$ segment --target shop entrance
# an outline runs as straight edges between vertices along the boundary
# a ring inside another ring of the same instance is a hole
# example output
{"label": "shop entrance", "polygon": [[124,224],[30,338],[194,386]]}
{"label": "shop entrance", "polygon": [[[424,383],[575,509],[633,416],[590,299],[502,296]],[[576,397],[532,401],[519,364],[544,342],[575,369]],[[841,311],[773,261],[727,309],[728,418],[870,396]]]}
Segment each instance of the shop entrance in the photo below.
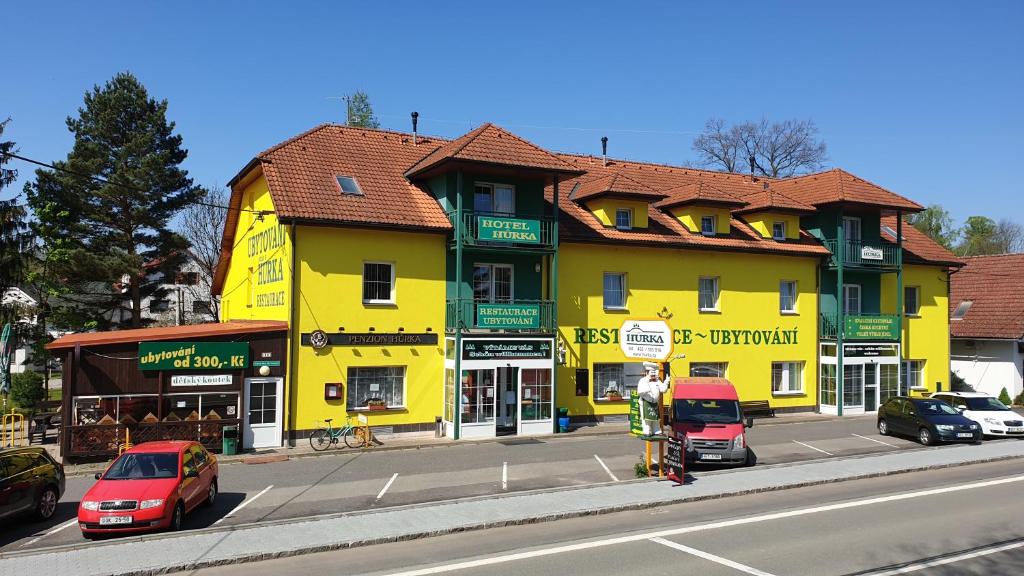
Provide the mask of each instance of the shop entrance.
{"label": "shop entrance", "polygon": [[243,449],[277,447],[281,446],[282,430],[283,378],[247,378],[244,383],[245,397],[245,407],[243,433]]}
{"label": "shop entrance", "polygon": [[497,369],[497,385],[498,393],[495,399],[497,404],[496,408],[497,418],[496,434],[500,436],[507,435],[514,435],[518,433],[519,410],[518,367],[502,367]]}
{"label": "shop entrance", "polygon": [[[837,360],[834,354],[835,344],[822,344],[820,384],[821,413],[838,414],[838,402],[842,402],[843,413],[850,415],[876,412],[879,406],[891,397],[907,391],[900,381],[899,344],[889,343],[859,343],[844,345],[843,374],[837,374]],[[842,395],[838,393],[838,382],[842,382]]]}

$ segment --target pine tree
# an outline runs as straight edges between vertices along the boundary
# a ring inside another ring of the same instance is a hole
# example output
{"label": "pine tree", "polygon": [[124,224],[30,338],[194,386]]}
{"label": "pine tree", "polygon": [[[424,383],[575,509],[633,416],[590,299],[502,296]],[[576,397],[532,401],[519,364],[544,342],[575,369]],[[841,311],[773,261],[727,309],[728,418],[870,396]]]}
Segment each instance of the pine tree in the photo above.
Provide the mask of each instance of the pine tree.
{"label": "pine tree", "polygon": [[35,215],[45,261],[52,265],[46,283],[65,286],[53,310],[70,328],[140,327],[144,324],[140,307],[143,299],[164,297],[161,282],[173,277],[183,260],[182,251],[188,244],[168,227],[172,217],[202,193],[180,166],[187,156],[181,136],[174,133],[175,124],[166,119],[167,101],[152,99],[143,85],[127,71],[86,93],[77,117],[68,117],[67,125],[76,140],[66,160],[55,163],[59,170],[37,169],[35,182],[26,186],[30,205]]}
{"label": "pine tree", "polygon": [[[25,209],[14,199],[0,200],[0,297],[4,294],[8,288],[19,286],[24,278],[25,259],[29,238],[25,222]],[[9,167],[10,155],[16,152],[14,142],[0,140],[0,191],[12,184],[17,176],[17,171]],[[7,322],[14,322],[16,313],[13,307],[0,309],[0,328]],[[10,120],[0,121],[0,138]]]}
{"label": "pine tree", "polygon": [[346,125],[351,126],[377,129],[381,126],[374,114],[372,106],[366,93],[358,89],[356,92],[345,98],[347,105],[347,116]]}

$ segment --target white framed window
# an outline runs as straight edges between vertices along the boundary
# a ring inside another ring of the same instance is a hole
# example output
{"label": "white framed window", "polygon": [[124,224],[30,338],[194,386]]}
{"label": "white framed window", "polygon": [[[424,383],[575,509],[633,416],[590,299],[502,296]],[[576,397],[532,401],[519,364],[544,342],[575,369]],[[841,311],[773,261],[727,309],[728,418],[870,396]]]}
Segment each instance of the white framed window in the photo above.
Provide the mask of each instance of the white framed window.
{"label": "white framed window", "polygon": [[513,266],[508,264],[493,264],[475,263],[473,269],[473,279],[474,301],[489,303],[507,303],[512,302],[514,297],[513,292],[514,283],[513,276]]}
{"label": "white framed window", "polygon": [[719,311],[719,277],[699,277],[698,296],[698,305],[699,311]]}
{"label": "white framed window", "polygon": [[617,310],[626,309],[626,275],[622,273],[605,272],[603,279],[603,308],[608,309]]}
{"label": "white framed window", "polygon": [[347,371],[347,409],[351,410],[368,408],[370,404],[382,404],[389,408],[404,408],[405,370],[405,366],[392,366],[390,367],[349,367]]}
{"label": "white framed window", "polygon": [[774,395],[801,394],[804,392],[803,381],[803,362],[772,362],[772,391]]}
{"label": "white framed window", "polygon": [[474,211],[479,213],[509,216],[515,216],[515,187],[510,185],[478,182],[474,184]]}
{"label": "white framed window", "polygon": [[773,223],[772,234],[774,239],[778,241],[782,241],[786,239],[786,225],[785,221],[778,221]]}
{"label": "white framed window", "polygon": [[925,374],[925,360],[907,360],[903,362],[904,390],[919,390],[926,389],[926,383],[924,378]]}
{"label": "white framed window", "polygon": [[726,376],[728,363],[722,362],[691,362],[689,372],[691,377],[718,377],[725,378]]}
{"label": "white framed window", "polygon": [[906,286],[904,289],[904,314],[907,316],[918,316],[920,313],[920,287],[914,286]]}
{"label": "white framed window", "polygon": [[646,373],[642,362],[634,362],[630,363],[593,363],[593,388],[592,392],[594,400],[615,401],[620,399],[629,400],[631,391],[636,390],[640,378]]}
{"label": "white framed window", "polygon": [[848,243],[858,244],[861,240],[861,219],[858,217],[843,217],[843,229],[844,241]]}
{"label": "white framed window", "polygon": [[615,227],[624,230],[630,230],[633,226],[633,210],[628,208],[620,208],[616,210]]}
{"label": "white framed window", "polygon": [[363,304],[395,304],[395,268],[393,263],[387,262],[364,262],[363,269]]}
{"label": "white framed window", "polygon": [[716,223],[717,217],[713,215],[706,215],[701,217],[701,235],[712,236],[716,234],[717,228]]}
{"label": "white framed window", "polygon": [[782,280],[780,283],[780,312],[784,314],[793,314],[797,313],[797,281]]}
{"label": "white framed window", "polygon": [[843,298],[844,314],[849,315],[861,315],[861,286],[856,284],[844,284],[843,289]]}

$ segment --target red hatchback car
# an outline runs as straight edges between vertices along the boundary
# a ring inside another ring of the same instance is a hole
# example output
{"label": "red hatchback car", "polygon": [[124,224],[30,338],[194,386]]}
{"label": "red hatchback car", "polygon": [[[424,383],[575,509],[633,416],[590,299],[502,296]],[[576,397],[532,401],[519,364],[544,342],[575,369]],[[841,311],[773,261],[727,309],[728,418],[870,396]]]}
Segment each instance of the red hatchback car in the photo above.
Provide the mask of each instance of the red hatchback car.
{"label": "red hatchback car", "polygon": [[126,451],[113,462],[104,473],[95,475],[98,481],[83,497],[78,510],[78,520],[82,533],[87,538],[102,534],[135,532],[161,529],[180,530],[185,514],[201,504],[212,504],[217,496],[218,465],[215,457],[196,441],[159,441],[140,444]]}

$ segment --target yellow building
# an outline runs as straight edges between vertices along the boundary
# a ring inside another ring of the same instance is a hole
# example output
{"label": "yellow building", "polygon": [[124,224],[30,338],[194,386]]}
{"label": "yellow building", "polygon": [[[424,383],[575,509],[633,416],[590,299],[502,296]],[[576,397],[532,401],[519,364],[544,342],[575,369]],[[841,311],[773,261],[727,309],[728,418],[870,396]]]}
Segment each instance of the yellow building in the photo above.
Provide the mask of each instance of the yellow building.
{"label": "yellow building", "polygon": [[282,414],[261,412],[265,434],[253,440],[256,448],[304,438],[323,421],[364,413],[372,424],[398,432],[440,431],[454,438],[552,433],[563,406],[575,420],[622,418],[643,365],[624,356],[618,341],[623,324],[640,319],[665,320],[672,331],[674,354],[663,366],[674,375],[721,375],[734,382],[742,400],[767,401],[775,411],[806,410],[848,414],[872,411],[890,395],[948,388],[948,318],[945,280],[956,258],[900,221],[920,205],[839,170],[780,180],[549,152],[495,126],[487,124],[453,141],[389,131],[322,125],[261,153],[231,180],[231,206],[215,285],[222,294],[222,320],[281,320],[289,323],[288,376],[247,393],[247,407],[275,395],[285,398]]}

